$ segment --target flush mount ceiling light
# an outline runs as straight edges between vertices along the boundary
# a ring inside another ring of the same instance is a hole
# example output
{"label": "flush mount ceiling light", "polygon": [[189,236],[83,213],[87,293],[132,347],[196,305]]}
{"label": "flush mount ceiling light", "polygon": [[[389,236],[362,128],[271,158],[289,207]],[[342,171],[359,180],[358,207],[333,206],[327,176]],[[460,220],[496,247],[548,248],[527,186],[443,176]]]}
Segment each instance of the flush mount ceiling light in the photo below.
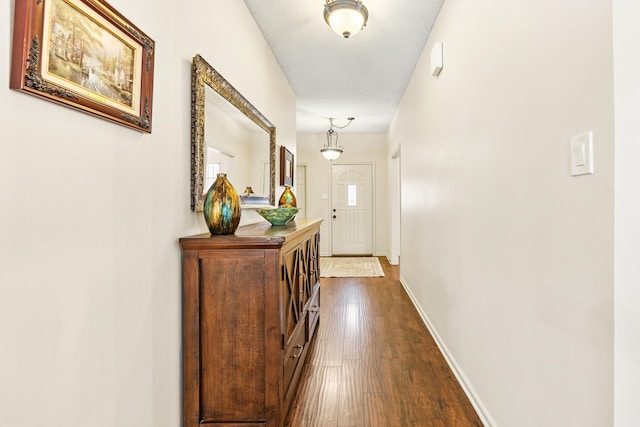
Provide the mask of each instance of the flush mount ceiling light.
{"label": "flush mount ceiling light", "polygon": [[363,5],[361,0],[326,0],[324,11],[324,18],[327,23],[335,33],[345,38],[348,38],[355,35],[366,26],[368,18],[368,9]]}
{"label": "flush mount ceiling light", "polygon": [[333,124],[333,118],[329,118],[330,122],[330,127],[327,133],[327,144],[320,150],[324,158],[328,160],[333,160],[337,159],[341,155],[343,151],[342,146],[338,146],[337,142],[338,140],[338,133],[334,130],[334,126],[339,129],[343,129],[347,127],[355,118],[349,116],[347,125],[342,126],[338,126]]}

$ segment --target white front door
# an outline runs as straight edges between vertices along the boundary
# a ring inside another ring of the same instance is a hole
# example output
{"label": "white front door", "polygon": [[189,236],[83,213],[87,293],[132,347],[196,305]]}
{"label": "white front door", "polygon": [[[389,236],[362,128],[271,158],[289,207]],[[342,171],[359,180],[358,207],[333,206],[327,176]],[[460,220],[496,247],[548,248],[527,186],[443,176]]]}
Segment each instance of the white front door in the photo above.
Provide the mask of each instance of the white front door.
{"label": "white front door", "polygon": [[342,165],[332,165],[332,204],[331,208],[332,234],[332,255],[373,255],[373,205],[372,164],[366,164],[352,165],[344,164]]}

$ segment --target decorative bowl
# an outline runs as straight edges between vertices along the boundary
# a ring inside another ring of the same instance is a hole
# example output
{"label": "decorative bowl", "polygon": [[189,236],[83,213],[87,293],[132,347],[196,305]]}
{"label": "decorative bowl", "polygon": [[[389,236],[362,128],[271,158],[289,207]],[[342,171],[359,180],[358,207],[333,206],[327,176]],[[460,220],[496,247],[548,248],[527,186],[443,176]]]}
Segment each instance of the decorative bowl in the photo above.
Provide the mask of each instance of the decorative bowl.
{"label": "decorative bowl", "polygon": [[280,225],[284,225],[291,220],[292,220],[299,210],[298,208],[284,207],[280,207],[278,208],[265,208],[256,210],[260,215],[273,225],[279,226]]}

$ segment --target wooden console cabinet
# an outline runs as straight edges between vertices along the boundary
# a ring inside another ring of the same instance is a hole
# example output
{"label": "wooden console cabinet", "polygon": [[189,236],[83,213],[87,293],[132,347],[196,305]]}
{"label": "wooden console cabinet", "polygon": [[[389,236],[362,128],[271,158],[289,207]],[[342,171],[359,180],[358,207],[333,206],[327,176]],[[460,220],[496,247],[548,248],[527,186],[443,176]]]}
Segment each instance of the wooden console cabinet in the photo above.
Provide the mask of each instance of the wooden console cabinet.
{"label": "wooden console cabinet", "polygon": [[320,219],[298,219],[288,226],[272,227],[266,222],[240,227],[233,236],[212,236],[205,234],[181,238],[183,265],[183,409],[184,427],[194,427],[204,425],[233,427],[248,426],[281,427],[295,393],[302,368],[319,319],[320,292],[319,237]]}

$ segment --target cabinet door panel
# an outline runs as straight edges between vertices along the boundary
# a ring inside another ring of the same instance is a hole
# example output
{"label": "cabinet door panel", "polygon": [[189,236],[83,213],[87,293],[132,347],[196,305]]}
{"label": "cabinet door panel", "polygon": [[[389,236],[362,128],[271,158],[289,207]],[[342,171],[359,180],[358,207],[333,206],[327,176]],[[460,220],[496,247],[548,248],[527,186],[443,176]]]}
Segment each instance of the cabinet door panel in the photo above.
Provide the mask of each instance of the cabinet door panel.
{"label": "cabinet door panel", "polygon": [[260,419],[265,417],[265,379],[263,373],[265,369],[265,341],[264,267],[264,254],[258,250],[246,253],[221,253],[213,259],[201,259],[200,272],[201,280],[200,339],[202,367],[201,372],[202,420]]}
{"label": "cabinet door panel", "polygon": [[315,233],[310,240],[309,256],[310,260],[310,270],[309,275],[310,281],[312,288],[320,279],[319,258],[320,233]]}
{"label": "cabinet door panel", "polygon": [[307,240],[300,245],[300,267],[299,265],[300,273],[300,282],[301,282],[299,307],[302,312],[311,294],[312,286],[310,280],[310,254],[311,240]]}
{"label": "cabinet door panel", "polygon": [[303,317],[303,314],[300,308],[300,268],[300,249],[296,247],[283,255],[283,265],[282,298],[284,318],[284,347],[288,346],[295,329],[298,324]]}
{"label": "cabinet door panel", "polygon": [[301,282],[300,299],[300,310],[304,311],[306,305],[313,294],[315,285],[319,282],[319,265],[318,254],[319,234],[317,233],[301,244],[300,249],[300,278]]}

